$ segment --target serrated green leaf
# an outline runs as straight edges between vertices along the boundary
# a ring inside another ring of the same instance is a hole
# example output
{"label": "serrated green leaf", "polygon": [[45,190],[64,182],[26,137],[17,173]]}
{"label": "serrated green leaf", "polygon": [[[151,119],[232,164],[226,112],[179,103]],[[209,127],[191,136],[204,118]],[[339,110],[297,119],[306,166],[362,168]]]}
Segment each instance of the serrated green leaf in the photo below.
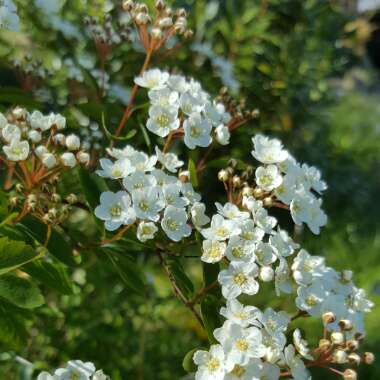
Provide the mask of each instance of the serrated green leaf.
{"label": "serrated green leaf", "polygon": [[32,278],[37,280],[49,287],[57,290],[63,294],[68,295],[73,293],[73,284],[67,273],[66,269],[62,264],[54,263],[50,263],[42,260],[38,260],[28,264],[23,267],[23,271],[29,274]]}
{"label": "serrated green leaf", "polygon": [[181,263],[180,258],[171,256],[165,260],[168,266],[175,279],[177,285],[180,289],[186,298],[190,299],[194,293],[194,286],[192,282],[188,276],[187,276]]}
{"label": "serrated green leaf", "polygon": [[[60,232],[59,230],[53,227],[52,229],[50,238],[46,248],[53,256],[63,263],[69,266],[75,266],[76,264],[73,255],[73,249],[67,237]],[[29,215],[28,215],[17,225],[22,231],[30,236],[36,240],[41,244],[45,243],[47,235],[47,226],[43,223],[37,219]]]}
{"label": "serrated green leaf", "polygon": [[18,277],[14,275],[7,274],[0,277],[0,297],[6,300],[16,306],[22,308],[30,309],[35,308],[40,306],[44,303],[44,299],[39,289],[36,284],[31,281],[27,279]]}
{"label": "serrated green leaf", "polygon": [[208,337],[210,344],[217,343],[213,333],[216,328],[220,327],[221,323],[219,315],[219,304],[217,298],[210,294],[205,297],[201,303],[201,313],[204,324]]}
{"label": "serrated green leaf", "polygon": [[21,241],[14,241],[10,240],[6,237],[2,237],[0,240],[0,276],[15,269],[35,259],[39,256],[37,252],[31,247],[27,245]]}

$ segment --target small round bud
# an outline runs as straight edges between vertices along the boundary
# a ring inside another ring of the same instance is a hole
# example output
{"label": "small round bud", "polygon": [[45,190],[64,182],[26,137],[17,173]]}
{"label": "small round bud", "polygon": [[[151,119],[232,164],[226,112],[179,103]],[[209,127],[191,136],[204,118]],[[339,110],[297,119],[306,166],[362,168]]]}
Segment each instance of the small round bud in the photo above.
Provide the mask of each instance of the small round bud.
{"label": "small round bud", "polygon": [[42,145],[40,145],[36,147],[34,151],[37,157],[41,159],[42,156],[46,153],[48,153],[48,151],[46,147]]}
{"label": "small round bud", "polygon": [[348,355],[348,362],[355,365],[359,365],[361,361],[361,359],[359,355],[355,353],[352,353]]}
{"label": "small round bud", "polygon": [[16,206],[18,203],[19,202],[19,198],[17,197],[12,197],[9,199],[11,206]]}
{"label": "small round bud", "polygon": [[324,323],[326,325],[330,324],[334,322],[335,322],[336,318],[335,314],[331,312],[327,312],[322,315],[323,324]]}
{"label": "small round bud", "polygon": [[353,272],[350,270],[343,270],[342,273],[342,277],[343,281],[349,282],[351,281],[353,276]]}
{"label": "small round bud", "polygon": [[42,157],[42,164],[48,168],[49,169],[53,168],[57,164],[57,160],[53,153],[45,153]]}
{"label": "small round bud", "polygon": [[266,197],[265,199],[264,197],[263,204],[264,206],[269,208],[270,207],[274,206],[273,205],[273,199],[270,197]]}
{"label": "small round bud", "polygon": [[165,8],[165,4],[163,0],[156,0],[155,3],[155,8],[160,11],[161,10]]}
{"label": "small round bud", "polygon": [[359,342],[364,340],[364,335],[361,333],[356,333],[354,336],[355,339],[359,341]]}
{"label": "small round bud", "polygon": [[162,28],[168,28],[172,26],[173,25],[173,21],[171,17],[166,17],[162,19],[159,22],[159,27]]}
{"label": "small round bud", "polygon": [[145,25],[150,22],[150,16],[146,13],[141,12],[136,15],[135,20],[138,25]]}
{"label": "small round bud", "polygon": [[15,190],[18,192],[22,192],[24,188],[22,184],[18,183],[17,183],[15,187]]}
{"label": "small round bud", "polygon": [[343,364],[347,362],[347,355],[345,351],[341,350],[335,350],[333,354],[333,358],[334,362],[339,364]]}
{"label": "small round bud", "polygon": [[339,323],[340,328],[345,331],[349,331],[352,330],[353,326],[352,322],[349,320],[340,320]]}
{"label": "small round bud", "polygon": [[340,332],[333,332],[331,335],[331,342],[336,345],[340,345],[344,343],[344,334]]}
{"label": "small round bud", "polygon": [[176,14],[177,17],[186,17],[187,15],[186,10],[183,8],[179,8],[181,9],[177,9]]}
{"label": "small round bud", "polygon": [[325,339],[321,339],[319,342],[319,348],[324,351],[329,349],[331,346],[331,342],[329,340]]}
{"label": "small round bud", "polygon": [[123,2],[123,9],[127,11],[131,11],[133,8],[135,4],[134,5],[134,1],[130,0],[127,0]]}
{"label": "small round bud", "polygon": [[80,147],[80,139],[77,135],[73,134],[72,134],[68,136],[67,135],[65,143],[67,148],[70,150],[78,150]]}
{"label": "small round bud", "polygon": [[184,34],[184,38],[189,39],[193,37],[194,35],[194,34],[193,30],[189,29],[187,30],[186,30]]}
{"label": "small round bud", "polygon": [[223,182],[226,182],[228,180],[229,176],[228,172],[224,169],[223,169],[218,172],[218,179]]}
{"label": "small round bud", "polygon": [[269,282],[273,280],[274,276],[274,271],[272,267],[268,266],[263,266],[260,270],[260,279],[264,282]]}
{"label": "small round bud", "polygon": [[41,133],[36,130],[30,130],[28,133],[28,137],[33,143],[37,143],[41,141],[42,138]]}
{"label": "small round bud", "polygon": [[146,4],[144,3],[140,3],[142,4],[137,4],[137,8],[139,12],[148,13],[149,10]]}
{"label": "small round bud", "polygon": [[76,195],[72,193],[70,194],[65,198],[66,200],[69,204],[73,204],[77,202],[77,200],[78,200]]}
{"label": "small round bud", "polygon": [[190,172],[188,170],[184,170],[179,172],[178,176],[180,180],[180,181],[184,183],[189,181],[190,177]]}
{"label": "small round bud", "polygon": [[347,348],[352,351],[356,351],[359,347],[359,342],[357,340],[351,339],[352,340],[348,340],[346,343]]}
{"label": "small round bud", "polygon": [[62,133],[58,133],[53,136],[53,140],[56,144],[65,145],[66,137]]}
{"label": "small round bud", "polygon": [[67,152],[61,155],[61,160],[64,166],[66,166],[72,168],[77,164],[76,159],[73,153],[69,152]]}
{"label": "small round bud", "polygon": [[170,7],[166,7],[165,11],[165,15],[168,17],[172,17],[173,16],[173,12],[171,8]]}
{"label": "small round bud", "polygon": [[263,193],[264,194],[263,190],[257,187],[253,190],[253,195],[255,198],[259,198],[262,197]]}
{"label": "small round bud", "polygon": [[29,194],[27,197],[27,202],[30,203],[35,203],[37,202],[37,198],[35,194]]}
{"label": "small round bud", "polygon": [[56,218],[57,214],[57,209],[55,208],[51,208],[48,212],[49,216],[53,219],[54,218]]}
{"label": "small round bud", "polygon": [[239,176],[235,175],[236,176],[233,176],[232,182],[234,187],[240,187],[241,185],[241,180]]}
{"label": "small round bud", "polygon": [[59,203],[61,200],[61,196],[59,194],[55,193],[54,192],[51,196],[51,198],[52,202]]}
{"label": "small round bud", "polygon": [[251,113],[251,117],[255,119],[259,117],[260,115],[260,111],[257,109],[253,110]]}
{"label": "small round bud", "polygon": [[254,191],[251,187],[247,186],[244,186],[242,190],[242,195],[245,196],[250,196],[252,195]]}
{"label": "small round bud", "polygon": [[371,352],[365,352],[363,356],[363,360],[366,364],[370,365],[374,363],[375,359],[375,357],[373,353]]}
{"label": "small round bud", "polygon": [[343,373],[343,379],[346,380],[357,380],[357,375],[356,371],[355,371],[351,369],[346,369]]}
{"label": "small round bud", "polygon": [[90,160],[90,157],[89,153],[81,151],[82,152],[78,152],[77,157],[79,163],[86,165],[88,164]]}
{"label": "small round bud", "polygon": [[152,37],[157,40],[160,40],[162,38],[163,34],[161,29],[159,28],[153,28],[151,32]]}

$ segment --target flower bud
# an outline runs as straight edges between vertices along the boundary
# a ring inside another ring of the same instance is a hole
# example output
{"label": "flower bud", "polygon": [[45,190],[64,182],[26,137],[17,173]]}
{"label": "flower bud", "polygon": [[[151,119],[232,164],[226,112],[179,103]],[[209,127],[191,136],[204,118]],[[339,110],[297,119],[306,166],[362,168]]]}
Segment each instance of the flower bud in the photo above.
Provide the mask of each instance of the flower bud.
{"label": "flower bud", "polygon": [[90,156],[89,153],[81,151],[82,152],[78,152],[77,157],[78,161],[82,164],[86,165],[88,164],[90,160]]}
{"label": "flower bud", "polygon": [[17,197],[12,197],[9,199],[11,206],[16,206],[18,203],[19,202],[19,198]]}
{"label": "flower bud", "polygon": [[61,155],[61,160],[64,166],[70,167],[71,168],[75,166],[77,162],[76,163],[76,159],[73,153],[69,152],[67,152]]}
{"label": "flower bud", "polygon": [[361,361],[361,359],[359,355],[355,353],[352,353],[348,355],[348,362],[355,365],[359,365]]}
{"label": "flower bud", "polygon": [[74,134],[72,134],[68,136],[67,135],[65,143],[67,148],[72,151],[74,150],[78,150],[80,147],[80,138]]}
{"label": "flower bud", "polygon": [[353,326],[352,322],[349,320],[340,320],[339,323],[340,328],[345,331],[349,331],[352,330]]}
{"label": "flower bud", "polygon": [[264,206],[269,208],[273,206],[273,199],[270,197],[266,197],[265,199],[264,197],[263,204]]}
{"label": "flower bud", "polygon": [[30,203],[35,203],[37,202],[37,198],[35,194],[29,194],[27,197],[27,202]]}
{"label": "flower bud", "polygon": [[165,8],[165,4],[163,0],[156,0],[155,3],[155,7],[157,10],[161,10]]}
{"label": "flower bud", "polygon": [[160,40],[161,39],[163,34],[161,29],[159,28],[153,28],[151,32],[152,37],[157,40]]}
{"label": "flower bud", "polygon": [[53,202],[57,203],[61,201],[61,196],[59,194],[55,193],[54,192],[51,196],[52,202]]}
{"label": "flower bud", "polygon": [[78,200],[76,195],[72,193],[70,194],[65,198],[66,200],[69,204],[73,204],[77,202],[77,200]]}
{"label": "flower bud", "polygon": [[218,179],[223,182],[226,182],[227,181],[229,177],[228,172],[224,169],[223,169],[218,172]]}
{"label": "flower bud", "polygon": [[133,8],[135,4],[134,5],[134,1],[130,0],[127,0],[123,2],[123,9],[127,11],[131,11]]}
{"label": "flower bud", "polygon": [[342,277],[343,281],[349,282],[351,281],[353,276],[353,272],[350,270],[343,270],[342,273]]}
{"label": "flower bud", "polygon": [[322,315],[323,324],[324,323],[326,325],[330,324],[334,322],[335,322],[336,318],[335,314],[331,312],[327,312]]}
{"label": "flower bud", "polygon": [[63,133],[58,133],[53,136],[53,140],[56,144],[65,145],[65,141],[66,139],[65,135],[61,134]]}
{"label": "flower bud", "polygon": [[193,30],[189,29],[190,30],[186,30],[186,32],[184,34],[184,38],[188,39],[192,38],[194,34]]}
{"label": "flower bud", "polygon": [[260,115],[260,111],[257,109],[253,110],[251,113],[251,117],[255,119],[259,117]]}
{"label": "flower bud", "polygon": [[165,11],[165,15],[168,17],[172,17],[173,16],[173,12],[171,8],[170,7],[166,7]]}
{"label": "flower bud", "polygon": [[137,4],[137,10],[140,12],[144,13],[148,13],[149,10],[146,4],[144,3],[140,3],[142,4]]}
{"label": "flower bud", "polygon": [[53,168],[57,164],[57,160],[53,153],[45,153],[42,157],[42,164],[48,168],[49,169]]}
{"label": "flower bud", "polygon": [[319,349],[324,350],[322,351],[328,350],[331,346],[331,342],[329,340],[325,339],[321,339],[319,342]]}
{"label": "flower bud", "polygon": [[181,182],[185,182],[184,183],[189,181],[190,177],[190,172],[187,170],[183,170],[185,171],[180,171],[178,175],[179,178]]}
{"label": "flower bud", "polygon": [[343,373],[343,379],[346,380],[357,380],[357,375],[356,371],[355,371],[351,369],[346,369]]}
{"label": "flower bud", "polygon": [[234,187],[240,187],[241,185],[241,180],[239,176],[235,175],[236,176],[233,176],[232,182]]}
{"label": "flower bud", "polygon": [[46,147],[42,145],[40,145],[36,147],[34,151],[36,156],[41,159],[44,154],[47,153],[48,153],[48,151]]}
{"label": "flower bud", "polygon": [[345,351],[341,350],[335,350],[333,354],[333,358],[334,362],[339,364],[343,364],[347,362],[347,355]]}
{"label": "flower bud", "polygon": [[34,143],[36,143],[40,142],[42,138],[41,133],[36,130],[31,130],[28,132],[28,136],[30,140]]}
{"label": "flower bud", "polygon": [[253,190],[253,196],[256,198],[260,198],[263,194],[264,193],[263,190],[257,187]]}
{"label": "flower bud", "polygon": [[348,340],[346,343],[347,348],[352,351],[356,351],[359,347],[359,342],[357,340],[351,339],[352,340]]}
{"label": "flower bud", "polygon": [[166,17],[162,19],[159,22],[159,27],[162,28],[168,28],[172,26],[173,25],[173,21],[171,17]]}
{"label": "flower bud", "polygon": [[340,332],[333,332],[331,335],[331,342],[336,345],[340,345],[344,343],[344,334]]}
{"label": "flower bud", "polygon": [[247,186],[244,186],[242,190],[242,195],[245,196],[250,196],[252,195],[254,191],[251,187]]}
{"label": "flower bud", "polygon": [[145,25],[150,22],[150,16],[146,13],[141,12],[136,15],[135,20],[138,25]]}
{"label": "flower bud", "polygon": [[49,216],[53,219],[54,218],[56,218],[57,214],[57,209],[55,208],[51,208],[48,212]]}
{"label": "flower bud", "polygon": [[15,187],[15,190],[18,192],[22,192],[24,188],[22,184],[18,183],[17,183]]}
{"label": "flower bud", "polygon": [[369,365],[374,363],[375,359],[375,357],[373,353],[371,352],[365,352],[363,356],[363,361],[367,364]]}
{"label": "flower bud", "polygon": [[269,266],[263,266],[260,270],[260,279],[265,282],[269,282],[273,280],[274,276],[274,270]]}
{"label": "flower bud", "polygon": [[186,10],[183,8],[179,8],[181,9],[177,9],[176,14],[177,17],[186,17],[187,15]]}

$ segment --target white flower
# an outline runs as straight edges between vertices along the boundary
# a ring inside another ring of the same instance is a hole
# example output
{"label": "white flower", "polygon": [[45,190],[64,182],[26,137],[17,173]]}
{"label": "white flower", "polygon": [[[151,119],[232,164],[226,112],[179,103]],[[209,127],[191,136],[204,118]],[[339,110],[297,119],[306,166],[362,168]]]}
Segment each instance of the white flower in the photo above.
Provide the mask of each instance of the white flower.
{"label": "white flower", "polygon": [[189,182],[182,184],[182,188],[181,190],[184,197],[188,200],[190,204],[194,204],[195,202],[199,202],[201,199],[201,195],[196,192],[195,192],[191,183]]}
{"label": "white flower", "polygon": [[99,161],[102,169],[95,171],[98,175],[105,178],[118,179],[124,178],[135,171],[135,168],[131,164],[130,160],[127,158],[122,158],[114,162],[109,159],[104,158]]}
{"label": "white flower", "polygon": [[177,155],[173,153],[165,153],[161,152],[159,148],[156,145],[155,149],[158,161],[169,171],[173,173],[176,173],[178,169],[179,168],[183,166],[184,162],[178,159]]}
{"label": "white flower", "polygon": [[259,208],[253,216],[253,218],[258,227],[260,227],[265,233],[270,234],[271,234],[274,227],[276,226],[277,222],[276,218],[269,216],[267,210],[263,209],[265,208]]}
{"label": "white flower", "polygon": [[134,151],[134,152],[129,153],[128,158],[131,162],[132,166],[134,166],[137,172],[138,171],[146,172],[149,171],[153,171],[157,162],[157,158],[155,155],[151,156],[149,156],[145,153],[144,152]]}
{"label": "white flower", "polygon": [[149,110],[149,118],[147,122],[147,129],[153,133],[161,137],[166,137],[170,132],[179,128],[180,122],[178,118],[178,113],[176,108],[172,107],[166,108],[159,106],[152,106]]}
{"label": "white flower", "polygon": [[49,373],[45,371],[43,372],[42,372],[38,375],[36,380],[60,380],[58,376],[49,374]]}
{"label": "white flower", "polygon": [[184,207],[188,204],[187,200],[180,196],[181,190],[181,185],[177,184],[170,184],[162,186],[162,191],[163,197],[166,203],[166,205],[171,205],[180,208]]}
{"label": "white flower", "polygon": [[13,124],[8,124],[1,130],[2,136],[6,142],[10,143],[15,140],[20,140],[21,138],[21,131],[19,127]]}
{"label": "white flower", "polygon": [[297,356],[295,354],[295,350],[293,346],[289,345],[285,348],[284,353],[284,358],[285,362],[288,366],[290,369],[292,376],[293,380],[310,380],[310,375],[308,371],[305,366],[304,362]]}
{"label": "white flower", "polygon": [[157,185],[157,181],[155,177],[152,175],[146,174],[143,172],[138,171],[128,176],[123,179],[123,184],[126,189],[131,193],[135,190],[142,189],[149,187],[154,187]]}
{"label": "white flower", "polygon": [[151,69],[146,71],[140,76],[135,78],[134,81],[138,86],[147,88],[152,89],[158,89],[163,87],[168,80],[169,78],[169,73],[165,72],[160,71],[162,70],[156,69]]}
{"label": "white flower", "polygon": [[249,219],[249,213],[244,211],[240,211],[238,207],[235,205],[231,203],[226,203],[223,207],[220,203],[216,202],[215,204],[219,214],[223,216],[228,219],[239,220]]}
{"label": "white flower", "polygon": [[164,216],[161,222],[161,226],[169,238],[174,241],[180,241],[184,237],[188,237],[191,233],[191,229],[187,222],[187,214],[185,210],[170,205],[165,208]]}
{"label": "white flower", "polygon": [[228,220],[224,219],[221,215],[217,214],[212,217],[212,218],[210,227],[201,231],[202,234],[206,239],[223,241],[233,236],[238,235],[241,231],[236,222],[232,220]]}
{"label": "white flower", "polygon": [[12,0],[8,0],[0,3],[0,28],[3,28],[12,31],[18,31],[19,29],[19,22],[20,22],[19,18],[17,14],[17,9],[13,1]]}
{"label": "white flower", "polygon": [[178,101],[179,97],[178,92],[170,90],[169,88],[165,87],[160,89],[151,90],[147,93],[153,105],[157,105],[163,107],[177,107],[179,106]]}
{"label": "white flower", "polygon": [[233,364],[227,362],[225,356],[223,348],[219,345],[212,345],[209,351],[201,351],[203,350],[196,351],[193,357],[194,363],[199,367],[195,375],[195,380],[224,380],[225,374],[233,368]]}
{"label": "white flower", "polygon": [[262,343],[262,335],[259,329],[256,327],[243,328],[241,325],[233,323],[228,320],[224,322],[222,327],[215,330],[214,333],[215,338],[220,342],[226,354],[229,361],[235,364],[244,365],[248,364],[248,363],[251,358],[259,358],[265,355],[265,347]]}
{"label": "white flower", "polygon": [[293,342],[296,349],[299,353],[300,355],[309,360],[313,360],[313,357],[310,355],[310,351],[306,340],[302,339],[301,333],[299,329],[295,329],[293,333]]}
{"label": "white flower", "polygon": [[30,130],[28,133],[28,137],[33,143],[37,143],[41,141],[42,137],[41,133],[38,131],[34,130]]}
{"label": "white flower", "polygon": [[276,313],[272,308],[267,308],[263,314],[260,320],[268,334],[275,337],[282,333],[286,332],[289,322],[290,324],[290,319],[286,312],[281,311]]}
{"label": "white flower", "polygon": [[256,246],[254,252],[254,254],[256,258],[256,262],[260,264],[261,265],[266,266],[271,264],[277,260],[277,256],[276,256],[274,251],[270,244],[263,242],[259,242]]}
{"label": "white flower", "polygon": [[33,111],[29,116],[29,122],[30,124],[33,129],[38,129],[42,131],[48,130],[50,126],[48,123],[48,117],[43,115],[40,111]]}
{"label": "white flower", "polygon": [[281,257],[286,257],[291,256],[294,252],[295,249],[299,248],[299,245],[292,240],[289,235],[285,230],[283,230],[277,229],[279,230],[269,237],[269,242],[272,247],[275,251],[278,257],[283,256]]}
{"label": "white flower", "polygon": [[321,172],[316,168],[312,166],[308,166],[307,164],[302,164],[302,173],[305,185],[306,183],[308,187],[313,189],[319,193],[320,193],[327,189],[327,185],[321,178]]}
{"label": "white flower", "polygon": [[264,362],[262,366],[261,372],[259,376],[258,377],[259,380],[264,380],[262,379],[269,380],[278,380],[280,377],[280,369],[277,365],[270,363]]}
{"label": "white flower", "polygon": [[53,373],[61,380],[90,380],[90,377],[94,374],[95,370],[95,366],[90,362],[83,362],[79,360],[69,361],[66,367],[58,369]]}
{"label": "white flower", "polygon": [[226,307],[221,307],[220,314],[235,324],[239,324],[243,327],[247,327],[251,325],[255,325],[259,327],[262,325],[258,321],[261,316],[260,310],[254,306],[245,306],[236,299],[227,300]]}
{"label": "white flower", "polygon": [[275,287],[276,295],[279,296],[281,295],[281,292],[288,294],[292,293],[292,284],[291,280],[289,267],[286,260],[281,257],[279,259],[279,264],[275,271]]}
{"label": "white flower", "polygon": [[325,268],[325,262],[323,257],[310,255],[305,249],[301,249],[298,254],[294,261],[292,266],[293,276],[297,284],[301,285],[306,286],[311,284],[315,278],[321,277],[323,272]]}
{"label": "white flower", "polygon": [[145,242],[148,240],[153,239],[155,234],[158,230],[157,226],[152,222],[145,222],[143,221],[139,223],[137,230],[137,237],[141,242]]}
{"label": "white flower", "polygon": [[206,207],[203,203],[197,202],[196,202],[192,205],[191,210],[191,219],[194,226],[194,227],[198,229],[210,222],[210,218],[206,215],[205,214]]}
{"label": "white flower", "polygon": [[211,124],[207,119],[203,118],[198,114],[193,114],[183,123],[184,135],[184,141],[187,147],[194,150],[196,146],[205,147],[209,146],[211,144],[212,140],[210,133],[212,128]]}
{"label": "white flower", "polygon": [[262,228],[256,227],[254,221],[251,219],[247,219],[239,222],[239,226],[241,230],[241,232],[239,236],[243,239],[249,242],[254,243],[258,242],[262,240],[265,234],[264,230]]}
{"label": "white flower", "polygon": [[238,262],[236,261],[247,262],[254,261],[255,257],[253,253],[254,251],[255,245],[246,241],[238,236],[232,236],[229,240],[227,248],[226,253],[227,258],[231,261]]}
{"label": "white flower", "polygon": [[105,221],[105,228],[110,231],[114,231],[122,225],[126,225],[134,223],[136,218],[135,213],[131,205],[131,201],[129,196],[127,192],[121,191],[114,193],[110,191],[106,191],[101,194],[100,199],[100,205],[95,208],[94,212],[96,216],[100,219]]}
{"label": "white flower", "polygon": [[180,75],[170,75],[169,79],[168,80],[168,84],[172,90],[182,93],[186,92],[189,88],[189,86],[186,80],[186,78]]}
{"label": "white flower", "polygon": [[235,262],[231,262],[228,268],[220,272],[218,276],[218,280],[222,287],[222,293],[225,298],[229,300],[230,299],[237,298],[240,294],[244,294],[253,295],[257,293],[259,289],[259,285],[255,278],[258,274],[258,269],[257,265],[253,263]]}
{"label": "white flower", "polygon": [[71,134],[67,136],[65,142],[67,148],[72,151],[77,150],[80,148],[80,139],[77,135],[73,134]]}
{"label": "white flower", "polygon": [[57,165],[57,160],[54,154],[50,153],[46,153],[42,155],[42,161],[43,165],[50,169]]}
{"label": "white flower", "polygon": [[202,110],[204,105],[202,101],[201,97],[197,96],[199,94],[193,93],[195,94],[189,94],[191,93],[187,92],[183,94],[182,94],[179,101],[182,112],[189,116],[191,116],[194,112],[194,114],[198,114],[200,116],[199,114]]}
{"label": "white flower", "polygon": [[66,126],[66,119],[62,115],[58,114],[51,113],[48,117],[48,129],[52,127],[56,127],[58,129],[56,130],[61,130],[65,128]]}
{"label": "white flower", "polygon": [[77,162],[74,154],[70,152],[66,152],[61,155],[61,160],[64,166],[70,167],[71,168],[75,166]]}
{"label": "white flower", "polygon": [[251,359],[247,364],[243,366],[238,364],[235,365],[232,371],[225,375],[224,380],[260,380],[261,378],[260,374],[263,366],[261,360],[257,359]]}
{"label": "white flower", "polygon": [[299,309],[308,312],[311,316],[321,315],[321,309],[323,301],[327,298],[328,294],[320,282],[313,282],[310,286],[306,287],[299,287],[297,291],[296,304]]}
{"label": "white flower", "polygon": [[3,146],[3,150],[9,160],[14,161],[21,161],[26,160],[29,154],[29,148],[30,150],[29,143],[26,141],[12,140],[10,144],[11,145],[7,145]]}
{"label": "white flower", "polygon": [[0,111],[0,129],[6,128],[5,127],[8,123],[7,119]]}
{"label": "white flower", "polygon": [[97,370],[99,371],[96,371],[92,377],[92,379],[90,380],[110,380],[110,379],[107,375],[106,376],[102,370]]}
{"label": "white flower", "polygon": [[290,204],[292,200],[296,195],[297,184],[296,183],[297,179],[293,174],[289,173],[284,176],[281,184],[275,189],[274,193],[278,199],[282,202],[286,204]]}
{"label": "white flower", "polygon": [[254,158],[261,162],[266,164],[270,164],[279,163],[285,160],[288,156],[288,151],[284,150],[282,145],[280,141],[276,139],[270,139],[267,137],[260,135],[256,135],[252,140],[255,149],[251,152]]}
{"label": "white flower", "polygon": [[218,262],[224,257],[226,249],[226,244],[222,242],[211,240],[204,240],[202,244],[203,254],[202,252],[201,260],[208,263],[213,263]]}
{"label": "white flower", "polygon": [[133,205],[137,217],[144,220],[150,220],[155,222],[159,220],[159,212],[164,208],[165,204],[157,187],[151,187],[144,189],[140,189],[132,191],[132,195]]}
{"label": "white flower", "polygon": [[271,191],[281,185],[282,181],[282,177],[276,165],[269,165],[265,167],[261,166],[257,168],[255,173],[257,185],[262,189],[266,191]]}
{"label": "white flower", "polygon": [[230,141],[230,133],[229,128],[222,124],[215,128],[216,139],[219,144],[224,145],[228,145]]}

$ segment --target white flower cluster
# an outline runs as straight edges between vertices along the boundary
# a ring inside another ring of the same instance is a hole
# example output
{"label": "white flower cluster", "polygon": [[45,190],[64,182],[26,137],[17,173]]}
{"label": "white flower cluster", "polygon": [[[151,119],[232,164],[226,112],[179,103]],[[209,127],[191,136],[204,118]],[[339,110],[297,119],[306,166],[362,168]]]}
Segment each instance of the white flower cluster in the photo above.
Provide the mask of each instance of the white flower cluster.
{"label": "white flower cluster", "polygon": [[184,142],[189,149],[194,149],[197,147],[206,147],[210,145],[213,139],[212,135],[213,127],[215,139],[221,144],[226,146],[229,142],[230,134],[227,124],[231,120],[231,116],[225,109],[224,104],[213,102],[210,98],[209,94],[203,90],[199,82],[192,79],[189,82],[184,76],[178,75],[173,75],[158,69],[152,69],[144,72],[142,76],[135,78],[135,83],[141,87],[149,88],[148,95],[151,103],[147,125],[148,130],[161,137],[165,137],[172,133],[176,132],[184,134]]}
{"label": "white flower cluster", "polygon": [[0,30],[1,28],[13,31],[18,31],[19,29],[19,22],[20,22],[19,18],[17,14],[17,8],[13,0],[0,0]]}
{"label": "white flower cluster", "polygon": [[84,362],[80,360],[72,360],[67,363],[66,367],[62,368],[56,369],[53,374],[46,372],[42,372],[38,375],[37,380],[68,380],[72,379],[79,380],[108,380],[111,378],[104,374],[102,370],[96,370],[94,364],[90,362]]}
{"label": "white flower cluster", "polygon": [[5,154],[7,159],[11,161],[26,161],[32,153],[38,158],[43,166],[50,169],[60,164],[71,168],[77,165],[77,163],[86,164],[90,161],[90,155],[82,149],[80,138],[74,134],[70,134],[66,136],[61,132],[66,128],[66,120],[62,115],[51,113],[48,115],[44,115],[39,111],[28,112],[22,108],[16,108],[6,115],[0,113],[0,139],[4,143],[2,149]]}
{"label": "white flower cluster", "polygon": [[[215,330],[214,337],[220,343],[212,346],[209,351],[197,351],[192,358],[198,367],[195,380],[244,380],[261,379],[278,380],[281,373],[289,373],[295,380],[310,380],[310,374],[305,365],[304,360],[312,361],[313,357],[298,329],[294,331],[292,342],[287,342],[286,335],[291,318],[285,311],[277,312],[270,308],[263,312],[256,307],[243,305],[237,298],[241,295],[256,295],[259,291],[261,282],[273,282],[277,296],[282,293],[291,294],[296,287],[295,305],[301,313],[320,317],[327,312],[337,316],[325,326],[331,331],[341,331],[337,321],[345,320],[350,321],[350,330],[343,339],[350,339],[357,333],[363,333],[363,313],[371,311],[372,302],[366,299],[364,291],[355,287],[351,281],[350,272],[339,273],[326,266],[322,257],[309,255],[305,250],[301,249],[291,264],[291,258],[299,247],[289,236],[287,232],[276,227],[278,220],[268,215],[261,202],[251,197],[244,197],[242,210],[230,202],[224,205],[216,204],[218,213],[212,217],[211,226],[200,231],[204,237],[202,260],[208,263],[226,262],[227,266],[220,272],[218,278],[227,305],[219,311],[226,319],[222,327]],[[257,155],[264,160],[263,152],[259,151]]]}
{"label": "white flower cluster", "polygon": [[327,217],[321,208],[322,200],[316,196],[322,193],[327,187],[326,183],[321,179],[321,173],[317,168],[303,164],[299,164],[283,147],[280,141],[276,139],[271,139],[261,135],[256,135],[253,139],[254,149],[252,152],[253,157],[264,165],[257,168],[255,173],[257,186],[265,192],[272,194],[283,203],[290,206],[291,215],[294,221],[298,225],[307,224],[313,233],[319,234],[321,226],[324,226],[327,222]]}
{"label": "white flower cluster", "polygon": [[138,224],[137,231],[137,238],[141,241],[152,239],[158,230],[156,224],[160,223],[163,230],[171,240],[178,241],[191,234],[190,219],[193,226],[199,228],[210,221],[204,214],[205,208],[204,204],[200,202],[201,196],[193,190],[191,183],[181,181],[175,176],[168,173],[176,173],[183,164],[174,153],[164,153],[156,146],[156,155],[150,156],[127,145],[124,149],[109,149],[108,154],[117,160],[100,159],[101,170],[96,171],[98,175],[105,178],[115,179],[121,181],[124,189],[115,193],[110,191],[101,193],[100,204],[95,210],[95,215],[105,221],[106,230],[113,231],[123,225]]}

